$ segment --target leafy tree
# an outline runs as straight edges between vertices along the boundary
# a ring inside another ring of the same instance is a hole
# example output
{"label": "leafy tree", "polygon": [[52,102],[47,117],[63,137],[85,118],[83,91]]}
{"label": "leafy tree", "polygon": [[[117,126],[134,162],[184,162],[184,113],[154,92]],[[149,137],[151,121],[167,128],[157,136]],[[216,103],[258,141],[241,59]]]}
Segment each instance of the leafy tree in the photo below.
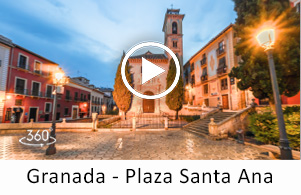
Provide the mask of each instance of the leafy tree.
{"label": "leafy tree", "polygon": [[[124,58],[125,54],[124,53],[117,69],[115,80],[113,95],[114,101],[115,101],[117,106],[122,113],[123,118],[123,120],[125,116],[131,105],[132,99],[132,95],[130,91],[128,90],[123,82],[121,74],[121,70],[122,62]],[[130,85],[132,82],[132,78],[131,78],[129,62],[126,63],[125,73],[127,80],[129,83]]]}
{"label": "leafy tree", "polygon": [[260,99],[269,98],[271,107],[274,108],[273,92],[270,78],[268,60],[263,48],[258,45],[255,38],[258,32],[263,29],[264,26],[275,28],[276,36],[276,41],[274,47],[274,59],[280,94],[283,94],[289,97],[296,95],[300,89],[300,16],[295,9],[291,8],[289,0],[264,0],[260,1],[256,0],[233,0],[235,4],[234,10],[237,12],[237,18],[234,28],[236,36],[239,37],[239,41],[235,47],[235,54],[242,57],[238,67],[234,67],[229,75],[238,79],[237,87],[242,90],[250,89],[255,97]]}
{"label": "leafy tree", "polygon": [[[181,75],[176,86],[166,97],[166,103],[169,108],[170,109],[176,111],[176,119],[178,119],[178,111],[182,109],[184,95],[183,80]],[[167,84],[166,89],[167,89],[171,86],[174,81],[176,74],[176,67],[175,63],[173,59],[171,59],[169,64],[169,68],[166,80],[167,82]]]}

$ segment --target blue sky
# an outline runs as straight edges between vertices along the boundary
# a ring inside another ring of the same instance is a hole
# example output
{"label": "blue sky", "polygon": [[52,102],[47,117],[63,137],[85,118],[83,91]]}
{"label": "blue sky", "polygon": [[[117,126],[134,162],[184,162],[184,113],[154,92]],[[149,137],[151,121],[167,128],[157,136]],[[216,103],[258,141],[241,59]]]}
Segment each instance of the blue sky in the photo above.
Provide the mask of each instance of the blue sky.
{"label": "blue sky", "polygon": [[233,9],[235,4],[230,0],[154,0],[128,0],[124,1],[120,0],[17,0],[10,1],[6,0],[0,0],[0,34],[5,36],[14,42],[59,64],[69,76],[86,76],[95,86],[109,87],[113,87],[116,70],[122,54],[123,50],[127,51],[134,45],[142,41],[154,41],[163,42],[163,36],[162,27],[165,13],[167,8],[170,8],[172,3],[174,8],[180,8],[185,17],[183,22],[184,44],[184,63],[196,52],[223,29],[231,23],[234,23],[236,15]]}

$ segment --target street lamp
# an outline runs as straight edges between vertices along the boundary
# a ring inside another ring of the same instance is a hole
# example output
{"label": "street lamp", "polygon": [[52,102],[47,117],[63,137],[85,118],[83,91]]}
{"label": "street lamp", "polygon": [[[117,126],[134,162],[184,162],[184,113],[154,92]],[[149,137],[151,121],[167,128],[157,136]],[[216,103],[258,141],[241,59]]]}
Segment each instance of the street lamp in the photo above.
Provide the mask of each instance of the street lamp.
{"label": "street lamp", "polygon": [[[68,78],[66,77],[65,76],[63,72],[59,71],[54,74],[53,83],[55,85],[54,96],[53,108],[52,119],[52,125],[50,135],[50,137],[56,138],[56,133],[55,135],[56,127],[56,119],[57,101],[57,94],[61,92],[61,90],[59,90],[59,87],[61,87],[69,82]],[[55,143],[51,144],[50,144],[46,151],[46,155],[52,155],[56,153]],[[49,139],[49,142],[51,142],[51,139]]]}
{"label": "street lamp", "polygon": [[277,117],[280,136],[280,143],[281,159],[293,159],[292,157],[292,153],[287,136],[283,115],[278,86],[276,75],[274,62],[273,55],[273,48],[275,41],[275,30],[273,29],[266,29],[262,31],[256,36],[257,41],[260,45],[260,46],[264,48],[267,54],[268,58],[270,73],[271,80],[272,84],[274,101],[275,101],[276,111]]}

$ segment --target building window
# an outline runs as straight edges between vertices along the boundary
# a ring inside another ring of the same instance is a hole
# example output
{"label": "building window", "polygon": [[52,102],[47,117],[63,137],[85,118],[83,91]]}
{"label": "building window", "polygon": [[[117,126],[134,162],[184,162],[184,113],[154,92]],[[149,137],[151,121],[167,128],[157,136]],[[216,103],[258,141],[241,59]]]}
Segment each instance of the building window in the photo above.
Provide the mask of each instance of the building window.
{"label": "building window", "polygon": [[88,99],[90,102],[91,97],[89,93],[88,95]]}
{"label": "building window", "polygon": [[221,90],[227,90],[228,89],[228,85],[227,78],[223,79],[221,81]]}
{"label": "building window", "polygon": [[26,80],[18,78],[16,80],[15,89],[15,93],[19,94],[23,94],[26,95],[27,90],[25,84],[26,86]]}
{"label": "building window", "polygon": [[2,65],[2,60],[0,60],[0,68]]}
{"label": "building window", "polygon": [[52,86],[51,85],[47,85],[46,90],[46,97],[51,98],[52,96]]}
{"label": "building window", "polygon": [[75,92],[75,95],[74,100],[77,101],[78,99],[78,92]]}
{"label": "building window", "polygon": [[34,68],[34,72],[38,74],[41,74],[41,62],[37,61],[35,61]]}
{"label": "building window", "polygon": [[27,69],[27,57],[23,55],[19,55],[19,62],[18,67],[20,68]]}
{"label": "building window", "polygon": [[70,90],[66,90],[66,95],[65,99],[67,100],[71,100]]}
{"label": "building window", "polygon": [[86,95],[84,95],[84,101],[86,101]]}
{"label": "building window", "polygon": [[32,91],[31,95],[34,96],[40,96],[40,83],[36,82],[32,82]]}
{"label": "building window", "polygon": [[209,92],[209,88],[207,83],[205,86],[204,84],[204,94],[208,94]]}
{"label": "building window", "polygon": [[5,121],[7,121],[11,120],[12,109],[11,108],[7,108],[6,111],[5,117]]}
{"label": "building window", "polygon": [[172,25],[172,34],[177,34],[177,22],[173,22]]}
{"label": "building window", "polygon": [[22,106],[23,102],[23,100],[21,99],[15,99],[15,106]]}
{"label": "building window", "polygon": [[47,102],[45,104],[45,113],[47,113],[51,112],[51,103]]}
{"label": "building window", "polygon": [[57,108],[60,108],[60,104],[57,104]]}
{"label": "building window", "polygon": [[64,110],[64,116],[68,116],[69,112],[69,110],[70,109],[66,108]]}
{"label": "building window", "polygon": [[194,63],[192,63],[190,69],[191,69],[191,73],[194,69]]}
{"label": "building window", "polygon": [[82,97],[84,97],[82,93],[81,94],[81,100],[82,102],[84,98]]}
{"label": "building window", "polygon": [[191,78],[191,82],[192,88],[195,84],[195,75],[192,75]]}
{"label": "building window", "polygon": [[218,48],[220,55],[223,51],[224,53],[225,46],[224,41],[221,41],[219,44],[219,48]]}
{"label": "building window", "polygon": [[176,48],[177,48],[177,41],[173,41],[173,47]]}

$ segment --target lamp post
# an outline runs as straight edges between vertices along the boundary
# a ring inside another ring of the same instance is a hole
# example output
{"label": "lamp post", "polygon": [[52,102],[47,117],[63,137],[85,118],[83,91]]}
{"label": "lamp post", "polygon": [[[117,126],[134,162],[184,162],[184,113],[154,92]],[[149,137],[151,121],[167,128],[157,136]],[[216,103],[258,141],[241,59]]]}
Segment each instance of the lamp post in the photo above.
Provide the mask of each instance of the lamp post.
{"label": "lamp post", "polygon": [[[53,83],[55,85],[54,96],[53,108],[52,119],[52,125],[50,135],[50,137],[56,138],[56,133],[55,135],[56,127],[56,119],[57,101],[58,87],[61,87],[69,82],[68,79],[69,78],[66,78],[63,72],[57,72],[54,74]],[[51,144],[50,144],[46,151],[46,155],[52,155],[56,153],[55,143]],[[51,139],[49,139],[49,142],[51,142]]]}
{"label": "lamp post", "polygon": [[283,114],[281,103],[276,74],[273,56],[273,48],[275,41],[275,30],[273,29],[267,29],[262,31],[258,34],[256,38],[260,46],[264,48],[267,54],[268,58],[270,73],[271,80],[272,84],[274,101],[275,101],[276,111],[279,130],[280,136],[280,145],[281,159],[293,159],[292,157],[292,153],[287,136]]}

